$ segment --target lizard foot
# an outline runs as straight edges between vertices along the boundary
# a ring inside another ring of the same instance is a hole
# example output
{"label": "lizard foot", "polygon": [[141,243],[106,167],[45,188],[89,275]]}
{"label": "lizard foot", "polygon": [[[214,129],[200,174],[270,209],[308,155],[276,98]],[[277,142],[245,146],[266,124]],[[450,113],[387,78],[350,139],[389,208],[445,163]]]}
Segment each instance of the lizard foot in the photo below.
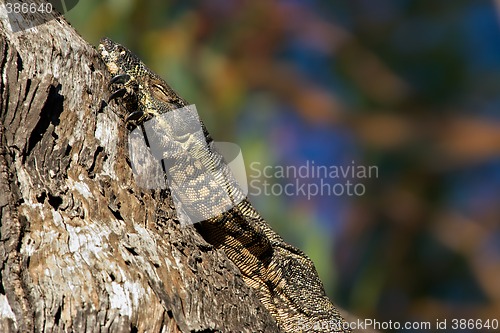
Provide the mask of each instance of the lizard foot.
{"label": "lizard foot", "polygon": [[127,115],[125,119],[128,128],[131,129],[141,124],[147,117],[146,113],[140,110],[138,101],[137,92],[138,87],[136,81],[128,74],[117,74],[109,82],[108,87],[112,92],[107,101],[109,103],[114,100],[118,99],[122,99],[125,105],[128,110],[134,110]]}

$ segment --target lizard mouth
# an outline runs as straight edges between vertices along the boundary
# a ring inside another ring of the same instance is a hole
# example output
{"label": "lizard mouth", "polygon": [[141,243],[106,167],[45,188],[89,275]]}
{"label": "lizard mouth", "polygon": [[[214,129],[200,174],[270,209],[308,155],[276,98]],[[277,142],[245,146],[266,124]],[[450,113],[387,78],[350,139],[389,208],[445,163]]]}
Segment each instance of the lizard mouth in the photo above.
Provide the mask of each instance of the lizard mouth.
{"label": "lizard mouth", "polygon": [[116,75],[119,71],[119,67],[116,63],[112,56],[112,52],[108,44],[107,46],[104,40],[98,45],[98,51],[100,52],[101,56],[105,63],[107,68],[111,74]]}

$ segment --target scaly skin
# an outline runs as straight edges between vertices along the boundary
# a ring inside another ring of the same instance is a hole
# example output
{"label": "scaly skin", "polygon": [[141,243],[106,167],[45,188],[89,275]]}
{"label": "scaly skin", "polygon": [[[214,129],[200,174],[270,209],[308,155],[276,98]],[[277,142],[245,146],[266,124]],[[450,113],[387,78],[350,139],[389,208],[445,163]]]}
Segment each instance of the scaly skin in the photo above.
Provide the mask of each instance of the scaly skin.
{"label": "scaly skin", "polygon": [[[196,228],[204,238],[208,242],[218,249],[222,249],[240,270],[246,283],[258,293],[261,301],[276,320],[280,328],[286,332],[351,332],[344,328],[345,321],[326,295],[313,263],[302,251],[288,244],[275,232],[253,207],[248,199],[235,201],[231,209],[217,216],[196,224]],[[137,126],[148,120],[173,110],[188,106],[187,102],[176,94],[167,83],[145,66],[137,57],[124,47],[104,37],[99,46],[99,51],[111,74],[115,75],[112,83],[121,84],[120,88],[109,99],[121,98],[129,113],[128,120]],[[241,195],[241,190],[228,181],[224,174],[228,169],[220,155],[212,146],[212,139],[202,124],[204,136],[210,150],[193,155],[211,171],[223,170],[222,176],[212,180],[227,190],[227,194],[231,199]],[[211,193],[202,189],[191,201],[196,204],[199,200],[217,202],[217,198],[203,197],[203,193]],[[169,138],[162,137],[160,127],[156,139],[167,146]],[[205,174],[194,174],[202,181],[206,180]]]}

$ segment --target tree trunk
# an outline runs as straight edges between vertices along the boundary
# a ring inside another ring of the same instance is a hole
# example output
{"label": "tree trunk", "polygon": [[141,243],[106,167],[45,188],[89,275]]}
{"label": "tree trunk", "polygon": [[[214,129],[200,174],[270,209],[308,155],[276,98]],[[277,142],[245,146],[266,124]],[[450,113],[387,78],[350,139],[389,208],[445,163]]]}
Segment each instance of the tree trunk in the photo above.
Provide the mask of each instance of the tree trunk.
{"label": "tree trunk", "polygon": [[[0,225],[0,332],[7,332],[180,332],[278,332],[275,322],[254,293],[243,281],[238,270],[226,256],[206,243],[192,226],[181,227],[176,220],[170,196],[166,191],[141,189],[135,184],[128,160],[127,131],[120,107],[113,103],[107,107],[103,101],[109,94],[107,87],[110,76],[93,47],[89,45],[61,18],[23,14],[7,17],[4,7],[0,7]],[[35,26],[26,29],[23,20]]]}

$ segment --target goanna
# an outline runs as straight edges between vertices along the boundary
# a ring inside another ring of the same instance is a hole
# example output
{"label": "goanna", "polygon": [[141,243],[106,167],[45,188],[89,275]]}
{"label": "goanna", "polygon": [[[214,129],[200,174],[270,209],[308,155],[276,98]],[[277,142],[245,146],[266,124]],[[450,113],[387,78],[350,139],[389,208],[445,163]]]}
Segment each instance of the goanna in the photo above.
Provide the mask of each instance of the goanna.
{"label": "goanna", "polygon": [[[194,225],[208,243],[224,251],[240,270],[246,283],[257,292],[261,301],[276,320],[281,330],[288,332],[350,332],[346,322],[337,309],[329,300],[312,261],[300,250],[286,243],[268,224],[245,198],[225,212]],[[100,54],[110,72],[114,76],[110,83],[121,85],[110,97],[111,100],[121,97],[129,114],[126,120],[137,125],[147,120],[177,109],[185,107],[189,104],[173,91],[166,82],[144,65],[139,58],[124,47],[104,37],[99,46]],[[217,150],[209,150],[208,154],[200,157],[200,161],[206,165],[215,165],[223,160]],[[203,132],[207,145],[211,147],[212,139],[203,125]],[[232,195],[240,190],[225,184],[229,195]],[[197,198],[193,198],[194,202],[204,195],[196,192]],[[213,198],[202,198],[206,200],[217,200]]]}

